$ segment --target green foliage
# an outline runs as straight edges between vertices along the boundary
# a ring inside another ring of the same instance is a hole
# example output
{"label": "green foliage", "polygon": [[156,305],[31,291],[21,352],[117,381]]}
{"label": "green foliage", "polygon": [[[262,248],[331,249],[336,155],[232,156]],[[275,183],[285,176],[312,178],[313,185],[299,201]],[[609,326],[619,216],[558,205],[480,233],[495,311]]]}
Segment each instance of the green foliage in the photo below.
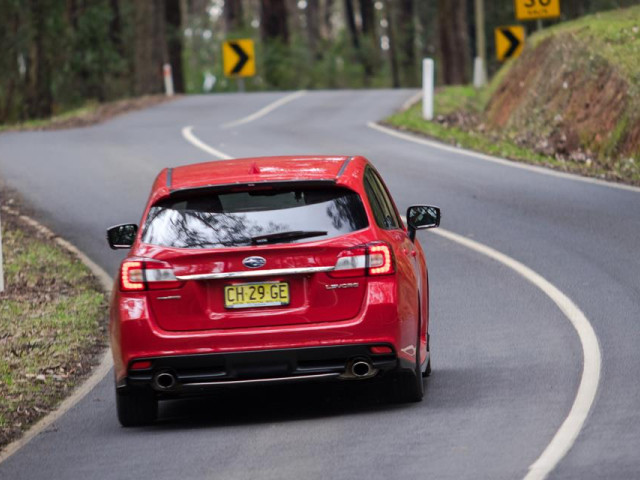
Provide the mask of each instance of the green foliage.
{"label": "green foliage", "polygon": [[561,23],[536,34],[531,39],[531,46],[535,47],[543,40],[552,36],[569,33],[573,35],[583,46],[594,54],[602,57],[619,68],[631,82],[640,86],[640,72],[638,60],[640,56],[640,6],[630,8],[619,9],[587,16],[571,22]]}
{"label": "green foliage", "polygon": [[91,100],[104,101],[127,96],[131,93],[131,50],[128,46],[132,28],[132,6],[127,2],[122,2],[117,30],[114,26],[114,13],[110,0],[94,0],[87,2],[75,2],[76,10],[71,10],[72,3],[55,0],[41,0],[30,2],[15,0],[0,0],[0,50],[4,53],[0,58],[0,123],[12,123],[63,112],[82,105]]}
{"label": "green foliage", "polygon": [[116,45],[109,39],[109,26],[112,19],[112,13],[107,3],[99,3],[87,7],[82,15],[78,17],[76,29],[70,33],[69,38],[70,47],[65,66],[66,74],[61,76],[56,95],[60,102],[66,104],[77,104],[87,99],[95,99],[101,101],[123,95],[120,91],[109,91],[113,79],[125,73],[126,61],[119,53]]}
{"label": "green foliage", "polygon": [[[367,86],[377,88],[390,87],[390,77],[386,65],[380,67],[372,77],[367,77],[362,66],[342,31],[334,41],[322,41],[316,57],[310,50],[305,39],[294,36],[287,45],[278,41],[264,42],[255,36],[256,32],[249,31],[232,34],[228,38],[253,38],[256,52],[257,76],[244,79],[246,91],[307,89],[324,88],[361,88]],[[215,75],[216,81],[213,92],[237,91],[238,87],[236,79],[224,77],[222,69],[222,58],[221,54],[223,37],[206,40],[202,38],[203,30],[194,29],[192,37],[187,39],[185,54],[185,68],[187,79],[187,93],[201,93],[205,72]]]}
{"label": "green foliage", "polygon": [[486,99],[484,95],[479,94],[478,90],[468,84],[464,86],[451,86],[438,89],[437,93],[434,98],[434,109],[438,114],[447,115],[464,109],[473,113],[481,112],[484,108]]}

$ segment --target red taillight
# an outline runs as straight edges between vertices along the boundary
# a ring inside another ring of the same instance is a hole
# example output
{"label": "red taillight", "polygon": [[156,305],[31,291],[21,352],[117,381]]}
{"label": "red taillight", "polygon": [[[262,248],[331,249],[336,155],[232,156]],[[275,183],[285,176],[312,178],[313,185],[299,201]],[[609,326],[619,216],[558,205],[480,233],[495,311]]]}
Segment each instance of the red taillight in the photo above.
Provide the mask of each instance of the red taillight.
{"label": "red taillight", "polygon": [[127,260],[122,263],[120,278],[121,291],[137,291],[179,288],[184,283],[176,279],[173,269],[168,263],[156,261],[137,261]]}
{"label": "red taillight", "polygon": [[338,278],[351,277],[369,275],[385,275],[394,273],[394,266],[393,257],[390,246],[386,243],[382,242],[375,242],[364,246],[352,248],[344,251],[339,254],[335,267],[329,274],[331,277]]}
{"label": "red taillight", "polygon": [[381,243],[382,244],[371,245],[369,248],[369,275],[386,275],[394,272],[391,250],[389,245]]}
{"label": "red taillight", "polygon": [[143,270],[143,264],[139,261],[123,261],[121,268],[120,282],[121,290],[126,291],[135,291],[144,290],[145,286],[142,272]]}

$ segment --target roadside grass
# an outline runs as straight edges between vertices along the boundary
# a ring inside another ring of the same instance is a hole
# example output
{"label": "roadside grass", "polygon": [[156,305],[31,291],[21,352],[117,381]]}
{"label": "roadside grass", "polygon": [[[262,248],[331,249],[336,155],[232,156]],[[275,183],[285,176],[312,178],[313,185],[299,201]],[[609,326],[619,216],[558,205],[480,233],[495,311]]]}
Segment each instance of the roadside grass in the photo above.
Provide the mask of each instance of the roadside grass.
{"label": "roadside grass", "polygon": [[[460,147],[510,159],[546,166],[561,167],[564,163],[552,157],[542,155],[519,145],[513,139],[502,138],[498,135],[476,129],[458,127],[449,123],[446,118],[452,115],[461,115],[480,116],[488,100],[489,87],[478,92],[473,86],[454,86],[439,88],[436,93],[434,100],[434,110],[437,116],[435,121],[427,121],[422,118],[422,106],[420,102],[403,111],[397,112],[386,119],[384,123],[399,129],[416,133]],[[478,122],[477,117],[472,123]]]}
{"label": "roadside grass", "polygon": [[93,125],[103,122],[115,116],[125,113],[150,107],[179,98],[180,94],[169,97],[162,95],[147,95],[147,96],[128,98],[102,103],[92,100],[85,102],[82,106],[64,111],[47,118],[31,120],[19,123],[7,124],[0,124],[0,133],[10,131],[49,130],[55,130],[69,128],[75,128]]}
{"label": "roadside grass", "polygon": [[640,77],[638,71],[638,60],[640,54],[640,6],[639,6],[591,14],[570,22],[560,23],[537,33],[531,37],[531,45],[535,46],[550,36],[567,33],[572,34],[581,44],[595,55],[602,56],[622,70],[626,78],[636,80],[630,83],[640,89]]}
{"label": "roadside grass", "polygon": [[5,262],[5,292],[0,295],[0,426],[0,447],[7,444],[56,405],[90,371],[105,343],[106,299],[95,278],[81,262],[50,239],[23,223],[15,216],[2,211],[3,254]]}
{"label": "roadside grass", "polygon": [[546,167],[582,175],[640,185],[640,173],[634,160],[621,159],[612,164],[610,168],[606,169],[596,163],[586,164],[539,153],[517,142],[517,133],[513,131],[497,132],[483,130],[482,124],[463,128],[448,123],[446,117],[450,115],[477,113],[478,105],[482,104],[481,97],[471,98],[461,94],[467,88],[473,89],[473,87],[444,87],[437,92],[433,110],[439,114],[435,121],[427,121],[422,118],[422,107],[420,102],[406,110],[398,112],[385,119],[382,123],[400,130],[414,133],[462,148],[515,161]]}
{"label": "roadside grass", "polygon": [[6,131],[23,130],[36,130],[50,128],[56,125],[66,123],[72,120],[81,120],[88,117],[97,111],[99,103],[95,101],[89,101],[83,106],[69,110],[59,114],[54,115],[48,118],[28,120],[24,122],[9,124],[0,124],[0,132]]}

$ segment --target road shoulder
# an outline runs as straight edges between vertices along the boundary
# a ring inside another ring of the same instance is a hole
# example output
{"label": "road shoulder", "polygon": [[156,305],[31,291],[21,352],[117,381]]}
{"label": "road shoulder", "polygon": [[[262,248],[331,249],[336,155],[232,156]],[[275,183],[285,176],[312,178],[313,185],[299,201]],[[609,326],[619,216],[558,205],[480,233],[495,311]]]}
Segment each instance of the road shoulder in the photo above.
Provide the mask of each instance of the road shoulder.
{"label": "road shoulder", "polygon": [[0,340],[0,389],[4,402],[0,410],[0,463],[7,458],[57,419],[89,391],[108,371],[111,365],[110,353],[106,347],[107,295],[110,288],[110,280],[107,274],[69,243],[23,213],[16,197],[3,191],[2,221],[5,268],[5,291],[1,293],[0,322],[2,326]]}

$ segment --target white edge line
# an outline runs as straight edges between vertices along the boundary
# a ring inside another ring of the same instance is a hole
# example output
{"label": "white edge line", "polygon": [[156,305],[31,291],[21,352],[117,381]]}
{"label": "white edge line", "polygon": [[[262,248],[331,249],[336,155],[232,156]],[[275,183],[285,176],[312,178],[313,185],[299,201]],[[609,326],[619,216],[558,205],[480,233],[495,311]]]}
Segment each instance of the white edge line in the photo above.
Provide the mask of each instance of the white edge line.
{"label": "white edge line", "polygon": [[524,480],[543,480],[552,471],[571,449],[586,421],[597,394],[601,370],[601,352],[596,334],[590,322],[576,304],[566,295],[543,277],[528,267],[514,259],[488,246],[449,231],[442,229],[432,231],[441,236],[493,259],[513,270],[537,287],[554,302],[571,323],[578,335],[583,350],[583,370],[579,386],[572,406],[567,416],[548,445],[539,457],[529,468]]}
{"label": "white edge line", "polygon": [[228,128],[245,124],[258,119],[268,114],[274,110],[306,94],[306,90],[299,90],[283,97],[271,103],[252,114],[237,120],[220,125],[224,128]]}
{"label": "white edge line", "polygon": [[[111,351],[108,347],[103,354],[98,365],[87,379],[77,386],[73,393],[60,403],[58,407],[37,422],[20,437],[7,445],[0,452],[0,465],[39,434],[54,423],[75,405],[95,387],[108,373],[113,365]],[[112,279],[106,272],[76,247],[69,242],[55,235],[50,229],[33,219],[25,215],[21,215],[16,211],[3,205],[2,210],[18,216],[24,222],[34,227],[48,236],[53,237],[58,244],[79,258],[95,276],[98,280],[107,297],[109,296],[112,286]]]}
{"label": "white edge line", "polygon": [[417,103],[422,99],[423,93],[422,91],[418,91],[404,102],[401,107],[400,110],[402,112],[407,110]]}
{"label": "white edge line", "polygon": [[[601,369],[601,353],[597,337],[591,324],[579,307],[566,295],[542,276],[518,261],[486,245],[440,228],[432,232],[493,259],[513,270],[538,288],[554,302],[571,323],[578,335],[583,351],[583,370],[579,386],[573,403],[569,413],[546,448],[534,463],[530,465],[525,480],[544,480],[570,450],[584,425],[597,394]],[[208,146],[194,137],[197,142],[192,143],[207,152],[223,158],[233,158]]]}
{"label": "white edge line", "polygon": [[608,187],[612,188],[640,193],[640,187],[636,187],[631,185],[620,184],[594,178],[585,177],[569,173],[556,171],[548,168],[516,162],[468,150],[423,138],[383,126],[375,122],[367,122],[368,127],[386,134],[411,142],[470,157],[479,159],[509,167],[522,169],[545,175]]}
{"label": "white edge line", "polygon": [[217,157],[221,159],[231,159],[232,157],[206,144],[197,138],[192,132],[194,126],[187,126],[182,129],[182,136],[190,143],[196,147],[208,153],[213,156]]}

